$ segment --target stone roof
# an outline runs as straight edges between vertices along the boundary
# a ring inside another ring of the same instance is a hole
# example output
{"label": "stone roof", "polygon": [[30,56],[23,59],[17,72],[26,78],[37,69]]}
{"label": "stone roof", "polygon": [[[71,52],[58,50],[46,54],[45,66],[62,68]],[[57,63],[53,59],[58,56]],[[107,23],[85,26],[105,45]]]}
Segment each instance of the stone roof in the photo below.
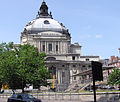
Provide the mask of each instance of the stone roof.
{"label": "stone roof", "polygon": [[99,56],[80,56],[80,58],[99,58]]}

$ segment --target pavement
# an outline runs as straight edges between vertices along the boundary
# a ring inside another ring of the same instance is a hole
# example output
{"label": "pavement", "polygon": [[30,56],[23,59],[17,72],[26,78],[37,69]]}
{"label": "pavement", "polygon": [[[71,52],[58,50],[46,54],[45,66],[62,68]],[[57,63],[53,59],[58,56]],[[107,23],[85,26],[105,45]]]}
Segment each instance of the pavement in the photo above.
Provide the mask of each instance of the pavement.
{"label": "pavement", "polygon": [[[93,102],[91,101],[74,101],[70,100],[72,101],[66,100],[42,100],[42,102]],[[7,102],[7,98],[0,98],[0,102]]]}
{"label": "pavement", "polygon": [[[76,100],[42,100],[42,102],[95,102],[93,101],[88,101]],[[114,101],[110,100],[109,101],[105,100],[97,100],[97,102],[120,102],[119,100]],[[7,98],[0,98],[0,102],[7,102]]]}

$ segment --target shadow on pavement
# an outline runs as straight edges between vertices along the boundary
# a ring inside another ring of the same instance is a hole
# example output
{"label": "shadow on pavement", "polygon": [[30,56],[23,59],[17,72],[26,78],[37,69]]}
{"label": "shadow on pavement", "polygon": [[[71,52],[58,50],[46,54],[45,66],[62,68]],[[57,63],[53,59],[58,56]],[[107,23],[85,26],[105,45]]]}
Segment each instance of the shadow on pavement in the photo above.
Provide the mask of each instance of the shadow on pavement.
{"label": "shadow on pavement", "polygon": [[114,95],[110,96],[109,94],[105,94],[107,95],[101,97],[96,101],[99,102],[120,102],[120,96],[118,95]]}

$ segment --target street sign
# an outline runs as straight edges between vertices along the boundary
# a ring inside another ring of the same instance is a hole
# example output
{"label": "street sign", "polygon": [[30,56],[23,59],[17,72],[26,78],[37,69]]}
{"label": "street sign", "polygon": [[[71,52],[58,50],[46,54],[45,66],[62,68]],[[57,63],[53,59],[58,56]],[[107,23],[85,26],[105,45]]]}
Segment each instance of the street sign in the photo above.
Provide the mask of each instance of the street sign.
{"label": "street sign", "polygon": [[102,67],[102,63],[98,62],[92,61],[92,69],[93,79],[96,81],[103,81],[103,74]]}

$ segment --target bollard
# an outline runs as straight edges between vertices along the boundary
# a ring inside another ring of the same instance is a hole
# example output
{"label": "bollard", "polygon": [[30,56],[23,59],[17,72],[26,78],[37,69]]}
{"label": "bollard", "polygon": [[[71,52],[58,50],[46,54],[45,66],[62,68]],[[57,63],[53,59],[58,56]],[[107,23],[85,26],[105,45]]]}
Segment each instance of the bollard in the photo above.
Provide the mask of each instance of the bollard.
{"label": "bollard", "polygon": [[62,101],[63,99],[63,91],[62,93]]}
{"label": "bollard", "polygon": [[56,95],[56,91],[55,94],[55,100],[57,100]]}
{"label": "bollard", "polygon": [[70,101],[71,99],[71,91],[70,93]]}

